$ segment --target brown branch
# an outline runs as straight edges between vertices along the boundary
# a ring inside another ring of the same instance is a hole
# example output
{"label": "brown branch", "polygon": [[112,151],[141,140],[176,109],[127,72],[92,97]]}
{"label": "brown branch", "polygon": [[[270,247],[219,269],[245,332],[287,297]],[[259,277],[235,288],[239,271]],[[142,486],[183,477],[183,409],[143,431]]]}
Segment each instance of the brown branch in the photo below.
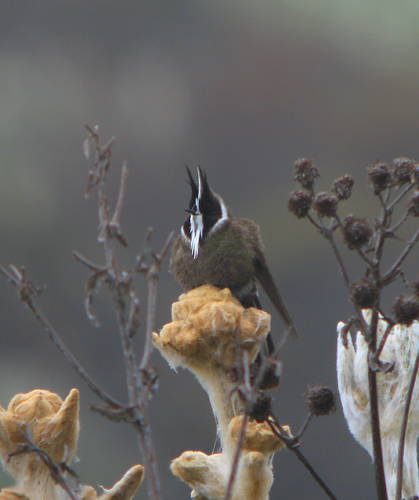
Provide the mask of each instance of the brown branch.
{"label": "brown branch", "polygon": [[386,212],[390,214],[391,214],[395,207],[408,192],[412,189],[413,185],[414,184],[408,184],[405,189],[400,192],[398,196],[386,207]]}
{"label": "brown branch", "polygon": [[147,320],[145,338],[145,342],[142,359],[139,367],[140,371],[146,369],[151,352],[152,346],[152,335],[154,328],[156,312],[157,292],[158,287],[157,285],[162,264],[167,253],[174,239],[174,232],[172,231],[166,240],[160,253],[156,255],[152,253],[152,257],[154,261],[146,272],[148,287],[147,314]]}
{"label": "brown branch", "polygon": [[410,252],[418,241],[419,239],[419,228],[416,233],[408,243],[406,247],[402,253],[390,269],[384,274],[383,278],[383,282],[386,284],[392,281],[392,277],[397,271]]}
{"label": "brown branch", "polygon": [[[18,288],[18,292],[21,299],[33,314],[53,343],[65,357],[72,367],[87,385],[97,396],[108,404],[113,405],[119,405],[120,403],[105,392],[93,379],[84,369],[65,344],[57,332],[38,306],[34,303],[33,298],[34,294],[31,290],[33,284],[25,278],[24,273],[17,277],[12,275],[4,268],[0,266],[1,273],[7,277],[11,284]],[[13,265],[14,270],[18,269]]]}
{"label": "brown branch", "polygon": [[[119,193],[114,213],[110,218],[108,202],[104,192],[104,179],[109,166],[109,156],[106,147],[101,147],[95,129],[91,131],[90,143],[95,149],[95,160],[96,174],[89,186],[98,188],[99,243],[103,245],[106,261],[106,265],[95,270],[90,278],[92,291],[100,286],[102,282],[108,285],[114,305],[121,342],[125,369],[129,403],[126,407],[101,408],[95,407],[96,411],[109,418],[129,421],[135,428],[148,479],[148,487],[150,498],[156,500],[161,499],[158,471],[147,410],[149,400],[156,387],[156,377],[147,366],[151,347],[151,339],[155,318],[158,276],[161,268],[162,261],[166,254],[171,240],[166,243],[160,255],[150,254],[154,262],[150,265],[146,264],[146,259],[150,253],[151,230],[148,231],[145,244],[142,253],[138,256],[135,268],[129,271],[119,271],[113,240],[115,239],[126,247],[127,242],[122,233],[119,221],[126,191],[128,169],[124,162],[122,169]],[[143,362],[138,366],[133,338],[139,326],[139,300],[135,292],[134,279],[139,272],[146,274],[148,286],[148,299],[146,337],[143,355]],[[89,300],[86,305],[92,306],[88,295]],[[88,314],[92,310],[87,307]]]}
{"label": "brown branch", "polygon": [[[376,480],[377,496],[378,500],[387,500],[387,493],[385,477],[380,426],[379,410],[376,371],[371,367],[369,362],[368,371],[368,378],[370,402],[371,424],[373,451],[375,476]],[[377,337],[378,315],[377,311],[373,309],[369,331],[368,340],[369,352],[368,350],[369,359],[374,359],[376,352]]]}
{"label": "brown branch", "polygon": [[246,431],[249,418],[246,412],[243,416],[241,424],[237,443],[234,455],[228,482],[226,490],[225,499],[223,500],[231,500],[233,492],[233,489],[237,474],[238,470],[239,462],[243,447],[246,435]]}

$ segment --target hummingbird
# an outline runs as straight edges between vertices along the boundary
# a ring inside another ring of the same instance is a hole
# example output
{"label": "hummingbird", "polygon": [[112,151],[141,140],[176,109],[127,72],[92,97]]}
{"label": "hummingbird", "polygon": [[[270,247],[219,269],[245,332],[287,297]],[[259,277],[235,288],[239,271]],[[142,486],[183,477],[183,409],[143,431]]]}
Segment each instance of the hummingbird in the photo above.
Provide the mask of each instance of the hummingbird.
{"label": "hummingbird", "polygon": [[[187,172],[191,189],[191,196],[188,210],[189,217],[181,227],[180,234],[173,244],[169,270],[180,284],[188,291],[204,284],[213,285],[221,289],[227,287],[245,308],[254,307],[262,310],[258,295],[257,283],[260,283],[273,304],[281,316],[290,333],[296,336],[296,329],[290,314],[280,294],[265,260],[259,226],[252,220],[234,217],[222,198],[209,187],[205,171],[197,166],[198,183],[196,183],[188,167]],[[266,348],[268,355],[273,354],[274,346],[270,333],[266,340]]]}

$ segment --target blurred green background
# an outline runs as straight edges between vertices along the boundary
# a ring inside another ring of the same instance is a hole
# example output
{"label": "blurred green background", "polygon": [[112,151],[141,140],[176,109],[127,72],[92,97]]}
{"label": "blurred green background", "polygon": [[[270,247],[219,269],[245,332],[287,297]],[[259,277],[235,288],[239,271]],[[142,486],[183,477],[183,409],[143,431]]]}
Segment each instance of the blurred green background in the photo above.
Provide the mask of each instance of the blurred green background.
{"label": "blurred green background", "polygon": [[[321,382],[336,389],[335,358],[335,325],[352,313],[331,249],[306,221],[299,221],[286,211],[287,194],[294,189],[293,162],[299,157],[313,157],[322,174],[318,189],[328,189],[334,178],[348,172],[355,177],[355,195],[342,206],[342,212],[373,216],[379,206],[367,186],[365,168],[379,159],[387,162],[400,155],[418,158],[419,58],[418,1],[243,0],[232,2],[216,0],[134,1],[65,0],[32,2],[2,1],[0,12],[0,263],[25,264],[30,279],[47,286],[39,302],[76,356],[101,384],[120,399],[125,399],[123,368],[115,323],[108,296],[103,292],[95,300],[102,329],[91,328],[82,306],[87,271],[70,256],[75,248],[95,262],[105,262],[97,238],[96,198],[84,199],[89,164],[83,158],[81,145],[87,135],[82,123],[101,126],[103,141],[116,136],[108,185],[109,197],[114,203],[123,159],[131,169],[121,224],[131,246],[119,253],[122,265],[131,266],[141,247],[147,227],[154,227],[154,249],[159,250],[169,232],[183,223],[190,192],[185,180],[185,164],[204,167],[214,190],[223,196],[235,215],[252,218],[260,224],[268,262],[300,330],[300,341],[289,344],[283,354],[284,376],[275,397],[275,410],[279,420],[297,430],[307,416],[303,395],[308,386]],[[0,280],[0,403],[6,407],[13,394],[43,387],[65,396],[73,386],[82,389],[80,462],[74,465],[84,483],[109,487],[132,465],[141,461],[132,429],[122,424],[114,424],[89,411],[88,405],[95,400],[18,300],[12,287]],[[168,472],[170,461],[188,448],[211,453],[215,442],[215,426],[207,397],[189,373],[171,371],[156,351],[151,360],[160,372],[160,388],[150,407],[165,499],[188,499],[191,491]],[[303,451],[339,499],[374,498],[373,468],[369,456],[350,437],[340,407],[335,416],[314,420],[304,438]],[[275,456],[272,498],[321,499],[325,496],[292,454],[283,451]],[[160,281],[157,328],[169,321],[171,304],[181,291],[165,265]],[[358,278],[363,266],[346,251],[352,278]],[[410,260],[410,279],[417,279],[417,250]],[[281,322],[273,315],[274,335],[279,336]],[[139,280],[139,294],[145,300],[145,284]],[[147,498],[145,484],[135,498]],[[400,251],[404,243],[394,242],[392,252]],[[3,473],[1,486],[12,482]]]}

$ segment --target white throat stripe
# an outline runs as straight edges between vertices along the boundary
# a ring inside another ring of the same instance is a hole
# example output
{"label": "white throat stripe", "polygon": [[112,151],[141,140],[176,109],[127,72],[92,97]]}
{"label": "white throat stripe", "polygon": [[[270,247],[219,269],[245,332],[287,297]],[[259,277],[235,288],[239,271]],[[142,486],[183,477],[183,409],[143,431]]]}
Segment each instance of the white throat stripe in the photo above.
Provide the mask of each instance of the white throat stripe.
{"label": "white throat stripe", "polygon": [[190,219],[191,231],[191,239],[190,243],[191,249],[194,259],[198,257],[200,245],[203,235],[204,228],[203,223],[203,217],[201,213],[196,215],[191,215]]}

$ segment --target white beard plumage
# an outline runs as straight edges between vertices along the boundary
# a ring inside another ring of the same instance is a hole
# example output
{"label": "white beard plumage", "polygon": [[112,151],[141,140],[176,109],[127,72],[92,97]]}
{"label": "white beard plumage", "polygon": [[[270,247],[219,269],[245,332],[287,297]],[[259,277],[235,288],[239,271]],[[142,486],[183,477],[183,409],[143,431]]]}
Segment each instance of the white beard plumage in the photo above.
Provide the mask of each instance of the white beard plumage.
{"label": "white beard plumage", "polygon": [[190,239],[190,245],[192,254],[195,260],[198,257],[200,246],[201,241],[203,237],[204,227],[202,214],[197,214],[190,217],[191,232]]}

